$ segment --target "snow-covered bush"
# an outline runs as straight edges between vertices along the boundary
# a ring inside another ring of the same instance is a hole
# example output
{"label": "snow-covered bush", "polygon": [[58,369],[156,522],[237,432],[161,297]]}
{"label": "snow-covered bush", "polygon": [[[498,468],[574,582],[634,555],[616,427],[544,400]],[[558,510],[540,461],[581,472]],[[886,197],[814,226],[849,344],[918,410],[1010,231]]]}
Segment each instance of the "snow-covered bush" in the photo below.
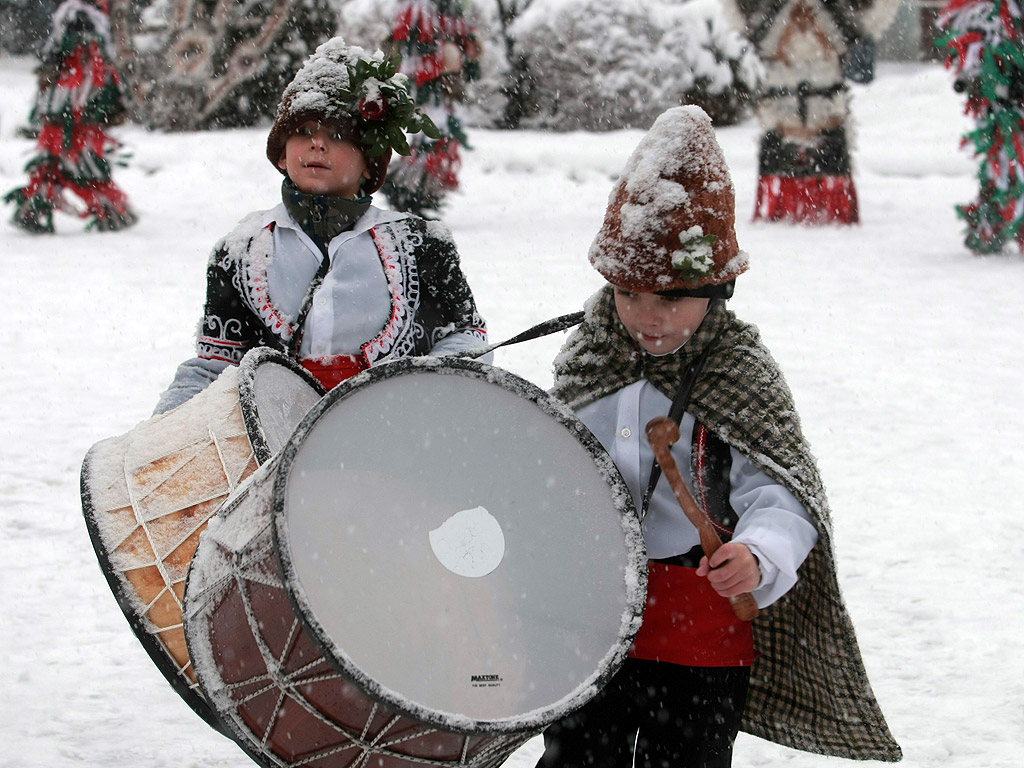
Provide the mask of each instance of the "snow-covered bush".
{"label": "snow-covered bush", "polygon": [[602,0],[535,0],[514,29],[521,46],[527,52],[534,83],[534,113],[527,123],[532,126],[562,130],[608,130],[629,127],[648,128],[656,116],[670,107],[688,103],[701,105],[718,125],[737,121],[757,87],[761,66],[748,42],[730,27],[715,0],[629,0],[613,3]]}
{"label": "snow-covered bush", "polygon": [[[750,44],[728,24],[717,0],[521,0],[503,6],[522,9],[511,28],[512,40],[503,37],[497,0],[473,0],[467,5],[466,18],[476,27],[484,47],[480,79],[470,84],[463,110],[467,126],[500,126],[507,123],[507,94],[511,69],[508,56],[521,56],[527,69],[529,112],[520,126],[566,130],[602,130],[626,127],[649,127],[655,117],[667,108],[685,103],[700,104],[718,125],[730,124],[740,118],[758,84],[761,66]],[[398,0],[331,0],[340,15],[338,32],[349,42],[367,47],[379,46],[389,32]]]}
{"label": "snow-covered bush", "polygon": [[37,54],[45,41],[50,27],[50,22],[54,12],[59,4],[59,0],[0,0],[0,51],[16,55]]}
{"label": "snow-covered bush", "polygon": [[380,48],[389,35],[400,0],[329,0],[338,17],[337,34],[343,37],[347,43],[360,46],[371,51]]}
{"label": "snow-covered bush", "polygon": [[692,0],[676,7],[658,47],[681,57],[686,65],[672,70],[679,78],[678,87],[684,95],[682,102],[701,106],[717,125],[728,125],[738,121],[752,100],[761,79],[763,68],[753,45],[734,28],[717,0]]}
{"label": "snow-covered bush", "polygon": [[564,4],[560,11],[535,22],[537,13],[532,6],[517,29],[521,44],[530,54],[529,62],[534,84],[535,114],[532,121],[545,128],[598,130],[651,124],[652,102],[659,101],[658,84],[652,76],[657,67],[657,44],[661,35],[646,9],[639,3],[609,3],[604,0],[580,0]]}

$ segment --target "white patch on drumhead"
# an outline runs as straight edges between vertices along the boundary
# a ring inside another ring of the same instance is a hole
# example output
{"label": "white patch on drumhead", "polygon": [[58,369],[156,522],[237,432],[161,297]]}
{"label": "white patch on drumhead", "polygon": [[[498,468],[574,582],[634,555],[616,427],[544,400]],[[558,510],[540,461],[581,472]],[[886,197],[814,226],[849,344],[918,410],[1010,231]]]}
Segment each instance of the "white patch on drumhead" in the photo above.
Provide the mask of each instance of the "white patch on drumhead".
{"label": "white patch on drumhead", "polygon": [[479,507],[460,511],[450,517],[439,527],[429,532],[430,545],[436,557],[445,568],[458,575],[473,578],[485,576],[495,570],[502,560],[505,550],[505,538],[500,525],[495,517],[484,508]]}

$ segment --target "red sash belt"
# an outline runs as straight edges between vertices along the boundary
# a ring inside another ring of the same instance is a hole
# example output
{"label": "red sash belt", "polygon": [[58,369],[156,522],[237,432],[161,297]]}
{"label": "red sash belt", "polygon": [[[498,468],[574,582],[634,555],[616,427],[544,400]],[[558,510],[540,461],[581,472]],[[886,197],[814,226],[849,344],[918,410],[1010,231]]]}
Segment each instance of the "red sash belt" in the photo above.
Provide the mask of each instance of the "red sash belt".
{"label": "red sash belt", "polygon": [[736,617],[727,598],[718,595],[705,577],[698,577],[694,568],[650,562],[647,601],[642,624],[629,655],[638,658],[701,667],[750,666],[758,655],[754,648],[752,626]]}
{"label": "red sash belt", "polygon": [[368,364],[362,356],[352,355],[336,355],[316,358],[303,359],[300,364],[306,369],[329,391],[345,380],[368,368]]}

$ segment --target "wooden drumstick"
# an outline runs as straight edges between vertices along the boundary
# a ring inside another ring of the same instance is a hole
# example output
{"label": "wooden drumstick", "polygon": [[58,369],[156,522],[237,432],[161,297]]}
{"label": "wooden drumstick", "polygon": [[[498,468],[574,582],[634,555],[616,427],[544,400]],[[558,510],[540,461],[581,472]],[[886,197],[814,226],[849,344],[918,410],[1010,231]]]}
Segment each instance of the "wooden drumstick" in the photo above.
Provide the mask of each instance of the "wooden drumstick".
{"label": "wooden drumstick", "polygon": [[[722,543],[709,518],[699,506],[684,481],[670,452],[670,448],[680,437],[679,426],[674,420],[664,417],[657,417],[649,422],[646,427],[646,433],[656,459],[667,479],[686,516],[698,531],[702,548],[709,559]],[[738,618],[744,621],[751,621],[758,616],[759,610],[752,594],[748,592],[733,596],[729,598],[734,612]]]}

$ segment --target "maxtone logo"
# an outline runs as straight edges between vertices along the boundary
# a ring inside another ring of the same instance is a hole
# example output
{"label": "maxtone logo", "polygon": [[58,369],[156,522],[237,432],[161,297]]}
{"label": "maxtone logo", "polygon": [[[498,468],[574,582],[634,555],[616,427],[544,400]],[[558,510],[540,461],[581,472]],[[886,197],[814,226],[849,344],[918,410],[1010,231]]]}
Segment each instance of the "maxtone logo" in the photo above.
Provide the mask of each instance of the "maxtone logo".
{"label": "maxtone logo", "polygon": [[477,683],[482,682],[497,682],[501,680],[500,676],[496,674],[487,674],[485,675],[471,675],[471,682]]}

